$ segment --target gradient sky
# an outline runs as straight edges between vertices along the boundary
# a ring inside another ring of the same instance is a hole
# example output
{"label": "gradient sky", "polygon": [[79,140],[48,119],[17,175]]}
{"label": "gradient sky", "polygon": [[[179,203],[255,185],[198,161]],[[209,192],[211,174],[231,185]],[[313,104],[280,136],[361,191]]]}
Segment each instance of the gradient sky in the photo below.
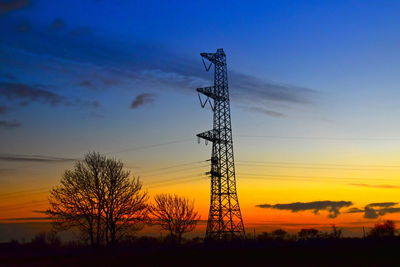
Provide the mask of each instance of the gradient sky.
{"label": "gradient sky", "polygon": [[323,228],[335,224],[354,232],[381,219],[400,220],[399,212],[400,130],[400,75],[398,65],[400,61],[400,1],[174,1],[82,0],[78,1],[0,0],[0,220],[4,223],[39,220],[45,207],[48,189],[57,184],[64,170],[72,168],[74,160],[93,150],[121,159],[134,175],[140,176],[151,195],[161,192],[177,193],[194,199],[203,219],[207,218],[209,199],[209,182],[203,173],[208,170],[206,159],[210,157],[211,146],[198,145],[195,134],[212,128],[212,114],[209,109],[201,110],[195,88],[212,84],[212,74],[205,72],[199,52],[212,52],[222,46],[227,54],[232,107],[232,117],[239,198],[246,227],[261,229],[315,227]]}

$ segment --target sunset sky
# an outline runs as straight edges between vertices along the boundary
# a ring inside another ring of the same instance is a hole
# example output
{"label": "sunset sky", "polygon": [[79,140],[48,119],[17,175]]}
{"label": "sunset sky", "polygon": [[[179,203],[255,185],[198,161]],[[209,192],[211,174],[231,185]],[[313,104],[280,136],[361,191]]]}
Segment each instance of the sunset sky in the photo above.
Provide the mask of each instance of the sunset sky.
{"label": "sunset sky", "polygon": [[37,0],[0,0],[0,237],[7,240],[13,237],[8,229],[21,222],[44,222],[42,211],[46,209],[48,190],[59,183],[62,174],[87,152],[94,150],[123,161],[132,174],[140,177],[151,197],[158,193],[174,193],[194,199],[203,220],[207,219],[210,187],[207,175],[211,145],[198,144],[195,135],[212,128],[212,111],[201,108],[195,88],[212,85],[212,74],[205,71],[199,53],[224,48],[227,56],[234,144],[239,199],[246,229],[261,231],[281,228],[294,231],[303,228],[327,229],[333,224],[345,229],[346,235],[359,235],[363,226],[369,227],[378,221],[387,219],[400,220],[400,88],[400,1],[161,1],[95,0],[64,1]]}

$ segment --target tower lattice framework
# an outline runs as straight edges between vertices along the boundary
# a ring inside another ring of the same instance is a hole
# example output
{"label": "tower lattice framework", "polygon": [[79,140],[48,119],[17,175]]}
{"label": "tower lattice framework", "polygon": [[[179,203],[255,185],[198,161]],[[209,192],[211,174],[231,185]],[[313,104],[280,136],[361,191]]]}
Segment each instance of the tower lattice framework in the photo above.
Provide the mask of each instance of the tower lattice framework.
{"label": "tower lattice framework", "polygon": [[[214,53],[200,53],[207,72],[214,64],[214,86],[211,86],[197,89],[202,107],[209,103],[213,111],[213,129],[199,134],[197,136],[208,141],[212,142],[211,169],[208,173],[211,178],[211,192],[210,207],[206,232],[206,239],[222,239],[241,238],[245,237],[245,232],[240,208],[237,194],[233,148],[230,108],[229,93],[227,73],[226,55],[221,47]],[[202,103],[200,94],[207,96],[206,100]],[[210,65],[206,66],[204,59],[209,61]]]}

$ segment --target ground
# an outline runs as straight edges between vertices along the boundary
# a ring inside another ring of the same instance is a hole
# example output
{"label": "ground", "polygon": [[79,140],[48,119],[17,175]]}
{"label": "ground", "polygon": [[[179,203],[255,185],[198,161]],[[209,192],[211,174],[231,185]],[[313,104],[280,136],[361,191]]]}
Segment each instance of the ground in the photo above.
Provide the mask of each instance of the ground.
{"label": "ground", "polygon": [[0,245],[0,265],[11,266],[21,265],[26,266],[157,266],[276,266],[395,266],[399,265],[398,253],[400,246],[400,238],[381,240],[350,239],[324,240],[312,240],[292,242],[282,241],[251,241],[228,243],[190,243],[182,245],[174,245],[148,240],[117,246],[113,248],[99,248],[95,249],[79,246],[56,246],[33,244],[6,243]]}

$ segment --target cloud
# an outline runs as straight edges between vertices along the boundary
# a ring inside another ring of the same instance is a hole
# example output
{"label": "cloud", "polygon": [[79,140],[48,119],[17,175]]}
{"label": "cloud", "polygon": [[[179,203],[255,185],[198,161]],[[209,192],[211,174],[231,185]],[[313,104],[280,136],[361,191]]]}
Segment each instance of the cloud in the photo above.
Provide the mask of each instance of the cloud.
{"label": "cloud", "polygon": [[391,207],[399,203],[393,202],[382,202],[380,203],[372,203],[367,205],[366,207],[381,207],[385,208],[387,207]]}
{"label": "cloud", "polygon": [[247,101],[252,103],[257,102],[255,103],[272,102],[281,102],[303,104],[308,104],[312,103],[314,98],[318,95],[316,91],[311,89],[289,85],[284,85],[277,83],[264,81],[256,77],[249,75],[240,73],[235,71],[231,71],[230,80],[231,81],[232,95],[235,98],[241,99],[241,101]]}
{"label": "cloud", "polygon": [[51,24],[49,28],[51,30],[57,30],[61,29],[65,27],[65,23],[62,19],[58,18],[56,18]]}
{"label": "cloud", "polygon": [[15,169],[7,168],[0,168],[0,174],[11,174],[15,172],[16,171]]}
{"label": "cloud", "polygon": [[31,25],[28,21],[24,21],[20,23],[16,26],[15,30],[18,32],[23,33],[29,32],[31,29]]}
{"label": "cloud", "polygon": [[[13,53],[19,53],[22,58],[29,56],[31,60],[19,60],[19,62],[29,62],[29,64],[39,64],[38,68],[51,69],[59,74],[61,73],[71,79],[75,79],[74,84],[78,83],[76,79],[82,80],[83,77],[95,78],[99,82],[98,86],[109,87],[108,81],[113,81],[113,84],[131,85],[134,81],[138,88],[145,86],[154,88],[178,90],[182,92],[193,92],[196,87],[207,86],[211,84],[212,74],[205,72],[202,68],[201,60],[199,56],[188,57],[157,44],[143,42],[139,43],[129,43],[125,41],[109,39],[103,39],[93,33],[90,38],[85,38],[85,35],[67,33],[63,34],[55,34],[36,27],[35,31],[24,37],[18,38],[11,36],[5,40],[0,41],[7,47],[13,48]],[[314,103],[319,96],[317,91],[299,86],[287,85],[261,79],[229,68],[229,81],[231,90],[232,102],[249,107],[259,106],[252,111],[278,117],[285,114],[264,108],[267,104],[289,104],[308,105]],[[40,34],[41,38],[32,38],[34,34]]]}
{"label": "cloud", "polygon": [[2,221],[46,221],[50,220],[50,217],[18,217],[16,218],[6,218],[0,219]]}
{"label": "cloud", "polygon": [[349,185],[362,187],[375,188],[383,188],[392,189],[396,189],[400,188],[400,186],[394,185],[378,185],[362,184],[351,184]]}
{"label": "cloud", "polygon": [[20,104],[24,105],[34,101],[39,101],[47,103],[52,105],[67,104],[66,98],[50,91],[37,88],[25,84],[19,83],[0,82],[0,95],[5,98],[9,100],[15,100],[20,101]]}
{"label": "cloud", "polygon": [[84,35],[88,35],[93,33],[93,29],[92,29],[88,27],[77,27],[79,28],[72,29],[69,33],[69,35],[75,37],[79,37]]}
{"label": "cloud", "polygon": [[134,109],[136,109],[146,104],[148,104],[154,102],[155,98],[156,97],[152,94],[144,93],[137,96],[136,97],[131,104],[131,108]]}
{"label": "cloud", "polygon": [[363,211],[365,210],[361,209],[354,207],[355,208],[351,208],[345,213],[356,213],[365,212]]}
{"label": "cloud", "polygon": [[45,210],[33,210],[31,211],[35,213],[46,214],[47,211]]}
{"label": "cloud", "polygon": [[391,213],[399,213],[400,211],[400,207],[394,207],[399,203],[395,202],[382,202],[380,203],[371,203],[365,206],[364,209],[356,208],[349,209],[346,213],[364,213],[364,218],[371,219],[375,219],[386,214]]}
{"label": "cloud", "polygon": [[3,0],[1,1],[0,2],[0,16],[11,12],[17,10],[24,8],[30,5],[30,1],[28,0]]}
{"label": "cloud", "polygon": [[[133,90],[138,96],[130,103],[133,110],[155,101],[155,97],[148,92],[138,91],[142,88],[151,88],[152,90],[175,91],[186,94],[195,92],[195,88],[211,85],[213,75],[204,71],[200,56],[196,55],[189,57],[162,45],[144,41],[133,43],[97,35],[91,28],[79,27],[66,29],[65,24],[70,24],[60,19],[55,19],[51,26],[47,25],[43,26],[33,21],[29,32],[22,34],[4,27],[0,28],[0,35],[8,37],[0,40],[1,51],[0,56],[4,70],[19,73],[15,69],[28,70],[36,77],[55,77],[52,81],[54,87],[35,86],[15,82],[14,85],[30,87],[33,96],[25,96],[20,101],[21,95],[8,95],[7,99],[16,101],[9,106],[28,104],[34,101],[48,104],[52,106],[66,106],[79,105],[98,109],[100,102],[73,98],[71,94],[84,97],[90,96],[94,92],[85,92],[84,88],[101,91],[102,95],[96,93],[96,99],[117,90]],[[286,85],[270,81],[266,81],[257,77],[233,70],[229,67],[229,81],[232,104],[237,105],[247,112],[255,112],[277,118],[287,117],[291,105],[312,105],[320,95],[317,91],[299,86]],[[0,80],[0,98],[6,98],[1,91],[2,84]],[[284,108],[276,111],[276,105]],[[13,21],[11,25],[16,25],[18,21]]]}
{"label": "cloud", "polygon": [[78,83],[79,86],[90,88],[94,88],[92,87],[94,86],[92,82],[87,80],[84,80]]}
{"label": "cloud", "polygon": [[261,107],[252,107],[242,106],[241,109],[245,111],[251,112],[255,112],[263,114],[268,116],[281,118],[283,117],[287,117],[287,115],[283,113],[266,109]]}
{"label": "cloud", "polygon": [[2,78],[4,78],[8,80],[17,80],[17,77],[14,75],[10,73],[5,73],[0,76]]}
{"label": "cloud", "polygon": [[100,102],[99,102],[95,100],[85,100],[77,98],[76,98],[74,102],[75,102],[76,105],[87,106],[85,107],[95,108],[95,109],[100,107],[101,106]]}
{"label": "cloud", "polygon": [[294,212],[313,210],[314,214],[318,214],[322,210],[328,211],[328,218],[336,218],[340,213],[340,208],[347,207],[353,205],[353,203],[349,201],[315,201],[313,202],[299,202],[284,204],[276,204],[272,205],[268,204],[264,204],[256,205],[256,207],[263,208],[269,208],[281,210],[288,210]]}
{"label": "cloud", "polygon": [[53,106],[57,106],[61,105],[68,106],[78,105],[92,108],[96,108],[100,107],[100,103],[95,100],[87,100],[79,98],[68,99],[67,97],[59,95],[59,94],[43,89],[38,86],[33,86],[25,84],[19,83],[0,82],[0,98],[4,98],[11,101],[17,101],[19,105],[25,106],[33,102],[40,102],[52,105]]}
{"label": "cloud", "polygon": [[13,121],[1,120],[0,121],[0,127],[7,128],[16,128],[21,126],[22,125],[18,122],[14,120]]}
{"label": "cloud", "polygon": [[6,114],[8,112],[8,108],[5,106],[0,106],[0,115]]}
{"label": "cloud", "polygon": [[48,163],[55,162],[69,162],[78,160],[79,159],[71,158],[64,158],[47,156],[37,155],[28,155],[8,154],[0,154],[0,161],[24,162],[50,162]]}

